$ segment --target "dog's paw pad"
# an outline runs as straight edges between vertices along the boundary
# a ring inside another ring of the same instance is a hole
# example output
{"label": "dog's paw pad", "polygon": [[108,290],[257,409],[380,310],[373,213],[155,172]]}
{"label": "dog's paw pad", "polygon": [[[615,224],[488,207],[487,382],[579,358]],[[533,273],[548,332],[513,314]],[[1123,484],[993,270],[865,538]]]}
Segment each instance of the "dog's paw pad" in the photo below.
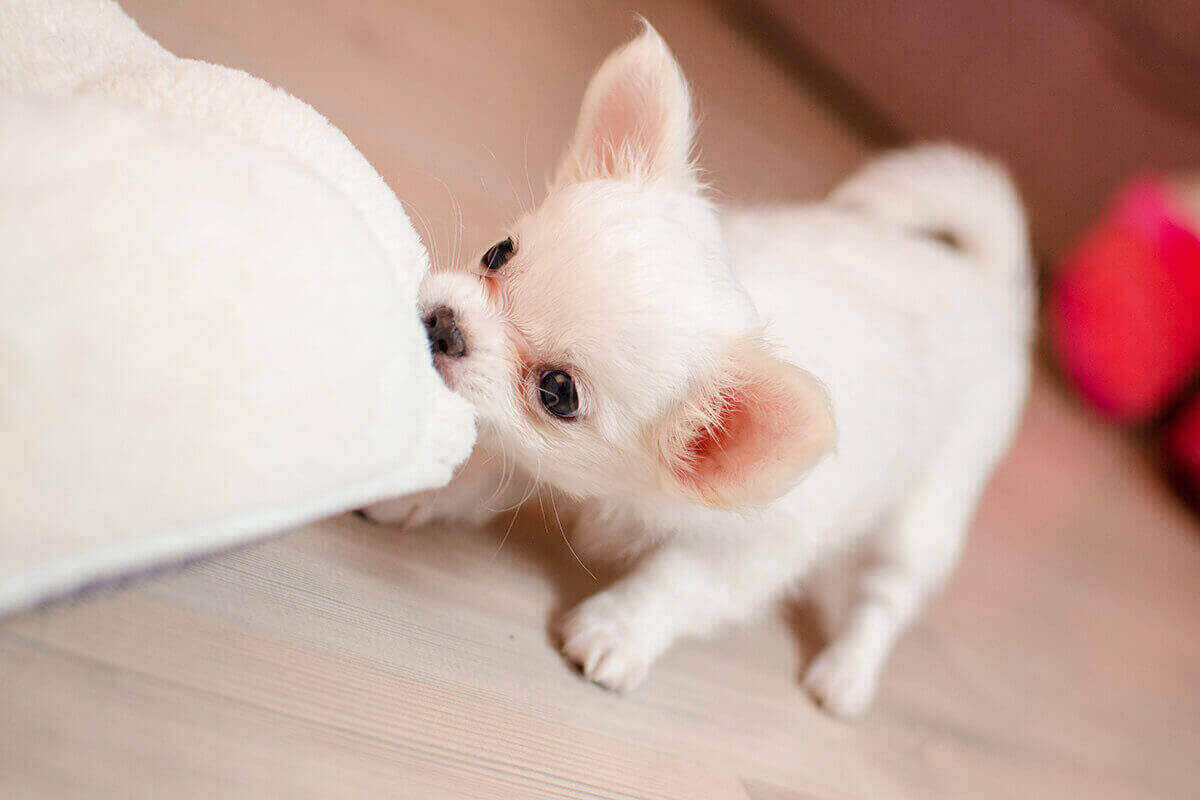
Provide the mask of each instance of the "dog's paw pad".
{"label": "dog's paw pad", "polygon": [[809,667],[804,679],[804,686],[825,709],[834,715],[845,718],[858,718],[867,711],[875,695],[878,679],[878,670],[874,659],[850,646],[835,643],[820,653]]}
{"label": "dog's paw pad", "polygon": [[578,606],[563,619],[559,626],[563,655],[578,667],[584,676],[596,684],[619,693],[626,693],[637,687],[645,678],[654,655],[638,639],[617,603],[602,595],[597,595]]}

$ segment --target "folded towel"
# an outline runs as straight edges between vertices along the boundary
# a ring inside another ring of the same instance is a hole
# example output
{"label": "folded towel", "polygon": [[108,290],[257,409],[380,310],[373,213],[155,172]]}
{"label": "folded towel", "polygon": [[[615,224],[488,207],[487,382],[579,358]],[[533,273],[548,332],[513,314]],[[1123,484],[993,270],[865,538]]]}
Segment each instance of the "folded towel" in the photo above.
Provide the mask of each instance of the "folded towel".
{"label": "folded towel", "polygon": [[474,443],[473,412],[436,377],[415,307],[416,289],[427,266],[426,253],[396,198],[379,175],[339,131],[306,104],[242,72],[175,57],[141,32],[116,4],[105,0],[0,0],[0,475],[0,613],[157,565],[190,558],[385,497],[445,483]]}

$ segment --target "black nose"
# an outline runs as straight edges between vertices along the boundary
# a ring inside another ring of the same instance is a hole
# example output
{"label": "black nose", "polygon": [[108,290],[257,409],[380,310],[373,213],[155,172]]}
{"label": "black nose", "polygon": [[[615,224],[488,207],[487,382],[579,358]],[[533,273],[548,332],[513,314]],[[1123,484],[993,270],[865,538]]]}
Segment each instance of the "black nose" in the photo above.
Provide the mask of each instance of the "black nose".
{"label": "black nose", "polygon": [[423,320],[431,346],[431,351],[435,354],[441,354],[454,358],[459,358],[465,355],[466,351],[465,340],[456,324],[453,311],[447,307],[441,306],[426,314]]}

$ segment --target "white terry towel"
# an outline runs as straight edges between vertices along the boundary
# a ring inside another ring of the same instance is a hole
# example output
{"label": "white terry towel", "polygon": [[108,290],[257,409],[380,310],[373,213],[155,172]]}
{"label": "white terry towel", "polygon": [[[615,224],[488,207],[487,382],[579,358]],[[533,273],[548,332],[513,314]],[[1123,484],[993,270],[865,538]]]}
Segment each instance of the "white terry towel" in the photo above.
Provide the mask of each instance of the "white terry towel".
{"label": "white terry towel", "polygon": [[109,0],[0,0],[0,477],[0,612],[24,607],[161,563],[186,559],[381,498],[446,483],[475,439],[471,409],[438,380],[415,309],[416,291],[428,258],[400,204],[374,169],[337,129],[308,105],[242,72],[175,57],[145,35]]}

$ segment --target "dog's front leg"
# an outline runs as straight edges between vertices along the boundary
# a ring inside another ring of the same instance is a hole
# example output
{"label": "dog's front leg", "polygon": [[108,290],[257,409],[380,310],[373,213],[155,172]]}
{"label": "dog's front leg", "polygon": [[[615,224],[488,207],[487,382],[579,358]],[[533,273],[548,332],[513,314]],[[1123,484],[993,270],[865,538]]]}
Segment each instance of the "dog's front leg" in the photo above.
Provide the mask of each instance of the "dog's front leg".
{"label": "dog's front leg", "polygon": [[671,538],[643,558],[632,571],[609,588],[583,601],[562,619],[559,626],[563,652],[592,682],[619,692],[630,691],[642,681],[652,663],[681,635],[703,635],[722,623],[740,620],[780,595],[809,565],[812,549],[794,521],[781,515],[751,519],[732,514],[721,514],[709,535],[699,531]]}

